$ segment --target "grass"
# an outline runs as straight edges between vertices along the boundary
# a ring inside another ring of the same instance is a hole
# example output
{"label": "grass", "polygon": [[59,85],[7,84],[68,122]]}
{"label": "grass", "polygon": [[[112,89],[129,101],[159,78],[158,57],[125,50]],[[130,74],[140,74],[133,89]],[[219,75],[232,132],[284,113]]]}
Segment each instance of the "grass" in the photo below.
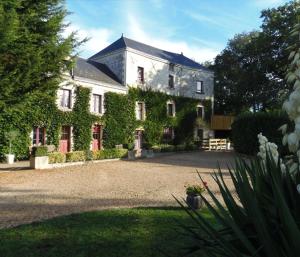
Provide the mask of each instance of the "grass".
{"label": "grass", "polygon": [[[103,256],[107,257],[116,256],[124,257],[171,256],[183,256],[184,252],[183,248],[193,244],[192,239],[184,235],[182,230],[178,225],[178,221],[187,225],[192,225],[193,221],[188,216],[185,211],[179,208],[138,208],[134,209],[124,209],[92,212],[72,215],[56,218],[43,222],[30,224],[8,229],[0,230],[0,256],[11,257],[35,257],[39,256],[46,257],[59,257],[63,256],[74,257],[84,257]],[[211,216],[206,209],[201,212],[213,221]]]}

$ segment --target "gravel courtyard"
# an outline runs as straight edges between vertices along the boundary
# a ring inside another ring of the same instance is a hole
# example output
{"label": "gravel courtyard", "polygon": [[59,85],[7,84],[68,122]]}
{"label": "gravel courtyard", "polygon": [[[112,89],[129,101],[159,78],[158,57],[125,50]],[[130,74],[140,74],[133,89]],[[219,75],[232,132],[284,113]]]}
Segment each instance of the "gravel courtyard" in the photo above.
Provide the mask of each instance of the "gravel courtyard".
{"label": "gravel courtyard", "polygon": [[[22,169],[17,171],[5,172],[5,167],[0,168],[0,228],[9,227],[62,215],[79,212],[112,208],[144,206],[166,206],[177,205],[172,194],[179,198],[185,196],[185,185],[200,182],[196,170],[201,174],[211,188],[218,193],[216,186],[210,176],[217,165],[217,160],[224,169],[228,163],[233,160],[234,154],[227,152],[194,152],[188,153],[167,154],[150,159],[143,159],[135,161],[109,161],[98,163],[91,163],[80,166],[74,166],[49,170],[38,170]],[[225,168],[224,173],[230,184],[229,176]]]}

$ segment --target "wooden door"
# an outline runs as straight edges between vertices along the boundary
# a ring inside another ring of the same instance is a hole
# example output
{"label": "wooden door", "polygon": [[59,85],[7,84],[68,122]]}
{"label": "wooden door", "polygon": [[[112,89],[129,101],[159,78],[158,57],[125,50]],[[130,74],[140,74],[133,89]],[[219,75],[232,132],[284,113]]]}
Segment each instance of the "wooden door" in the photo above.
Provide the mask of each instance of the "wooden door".
{"label": "wooden door", "polygon": [[61,137],[60,141],[59,142],[59,146],[60,152],[65,153],[69,152],[70,150],[70,137],[71,131],[70,126],[62,126]]}
{"label": "wooden door", "polygon": [[92,134],[93,134],[92,149],[93,151],[97,150],[101,150],[102,146],[101,148],[101,141],[102,127],[99,125],[95,125],[94,127],[93,125]]}

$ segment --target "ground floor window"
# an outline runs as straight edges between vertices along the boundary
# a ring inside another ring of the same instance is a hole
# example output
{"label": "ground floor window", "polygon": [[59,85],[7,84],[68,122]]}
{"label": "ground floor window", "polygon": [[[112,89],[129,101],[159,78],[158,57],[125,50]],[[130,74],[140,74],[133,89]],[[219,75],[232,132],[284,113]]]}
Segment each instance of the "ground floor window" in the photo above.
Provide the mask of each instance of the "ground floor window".
{"label": "ground floor window", "polygon": [[163,131],[163,141],[165,142],[169,142],[173,140],[174,138],[174,129],[171,127],[165,127]]}
{"label": "ground floor window", "polygon": [[61,152],[65,153],[70,151],[70,147],[71,143],[70,141],[71,137],[71,130],[70,126],[62,126],[60,142],[60,152]]}
{"label": "ground floor window", "polygon": [[92,150],[99,150],[103,147],[101,147],[102,139],[102,126],[100,125],[94,125],[92,129],[93,142],[92,143]]}
{"label": "ground floor window", "polygon": [[32,144],[35,145],[44,145],[45,143],[46,129],[43,127],[34,127],[33,130],[33,139]]}

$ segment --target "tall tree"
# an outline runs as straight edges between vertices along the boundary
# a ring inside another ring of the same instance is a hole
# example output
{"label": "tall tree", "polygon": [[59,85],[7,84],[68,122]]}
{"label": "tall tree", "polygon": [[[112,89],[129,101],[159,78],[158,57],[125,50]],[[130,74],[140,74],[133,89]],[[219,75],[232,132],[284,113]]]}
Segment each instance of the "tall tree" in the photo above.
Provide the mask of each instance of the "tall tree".
{"label": "tall tree", "polygon": [[79,44],[74,33],[65,38],[62,34],[63,30],[69,24],[64,24],[64,19],[67,14],[63,0],[0,0],[0,110],[13,108],[25,102],[31,95],[42,93],[54,96],[59,83],[62,72],[66,69],[70,68],[71,60],[66,61],[72,54],[73,49]]}
{"label": "tall tree", "polygon": [[283,96],[288,90],[284,82],[284,78],[288,62],[286,47],[289,43],[289,32],[297,20],[300,4],[299,2],[294,1],[277,8],[270,9],[262,11],[262,19],[263,17],[262,30],[237,35],[230,41],[225,49],[216,57],[215,62],[211,67],[215,72],[215,109],[216,113],[227,114],[237,114],[245,110],[265,110],[281,106]]}

